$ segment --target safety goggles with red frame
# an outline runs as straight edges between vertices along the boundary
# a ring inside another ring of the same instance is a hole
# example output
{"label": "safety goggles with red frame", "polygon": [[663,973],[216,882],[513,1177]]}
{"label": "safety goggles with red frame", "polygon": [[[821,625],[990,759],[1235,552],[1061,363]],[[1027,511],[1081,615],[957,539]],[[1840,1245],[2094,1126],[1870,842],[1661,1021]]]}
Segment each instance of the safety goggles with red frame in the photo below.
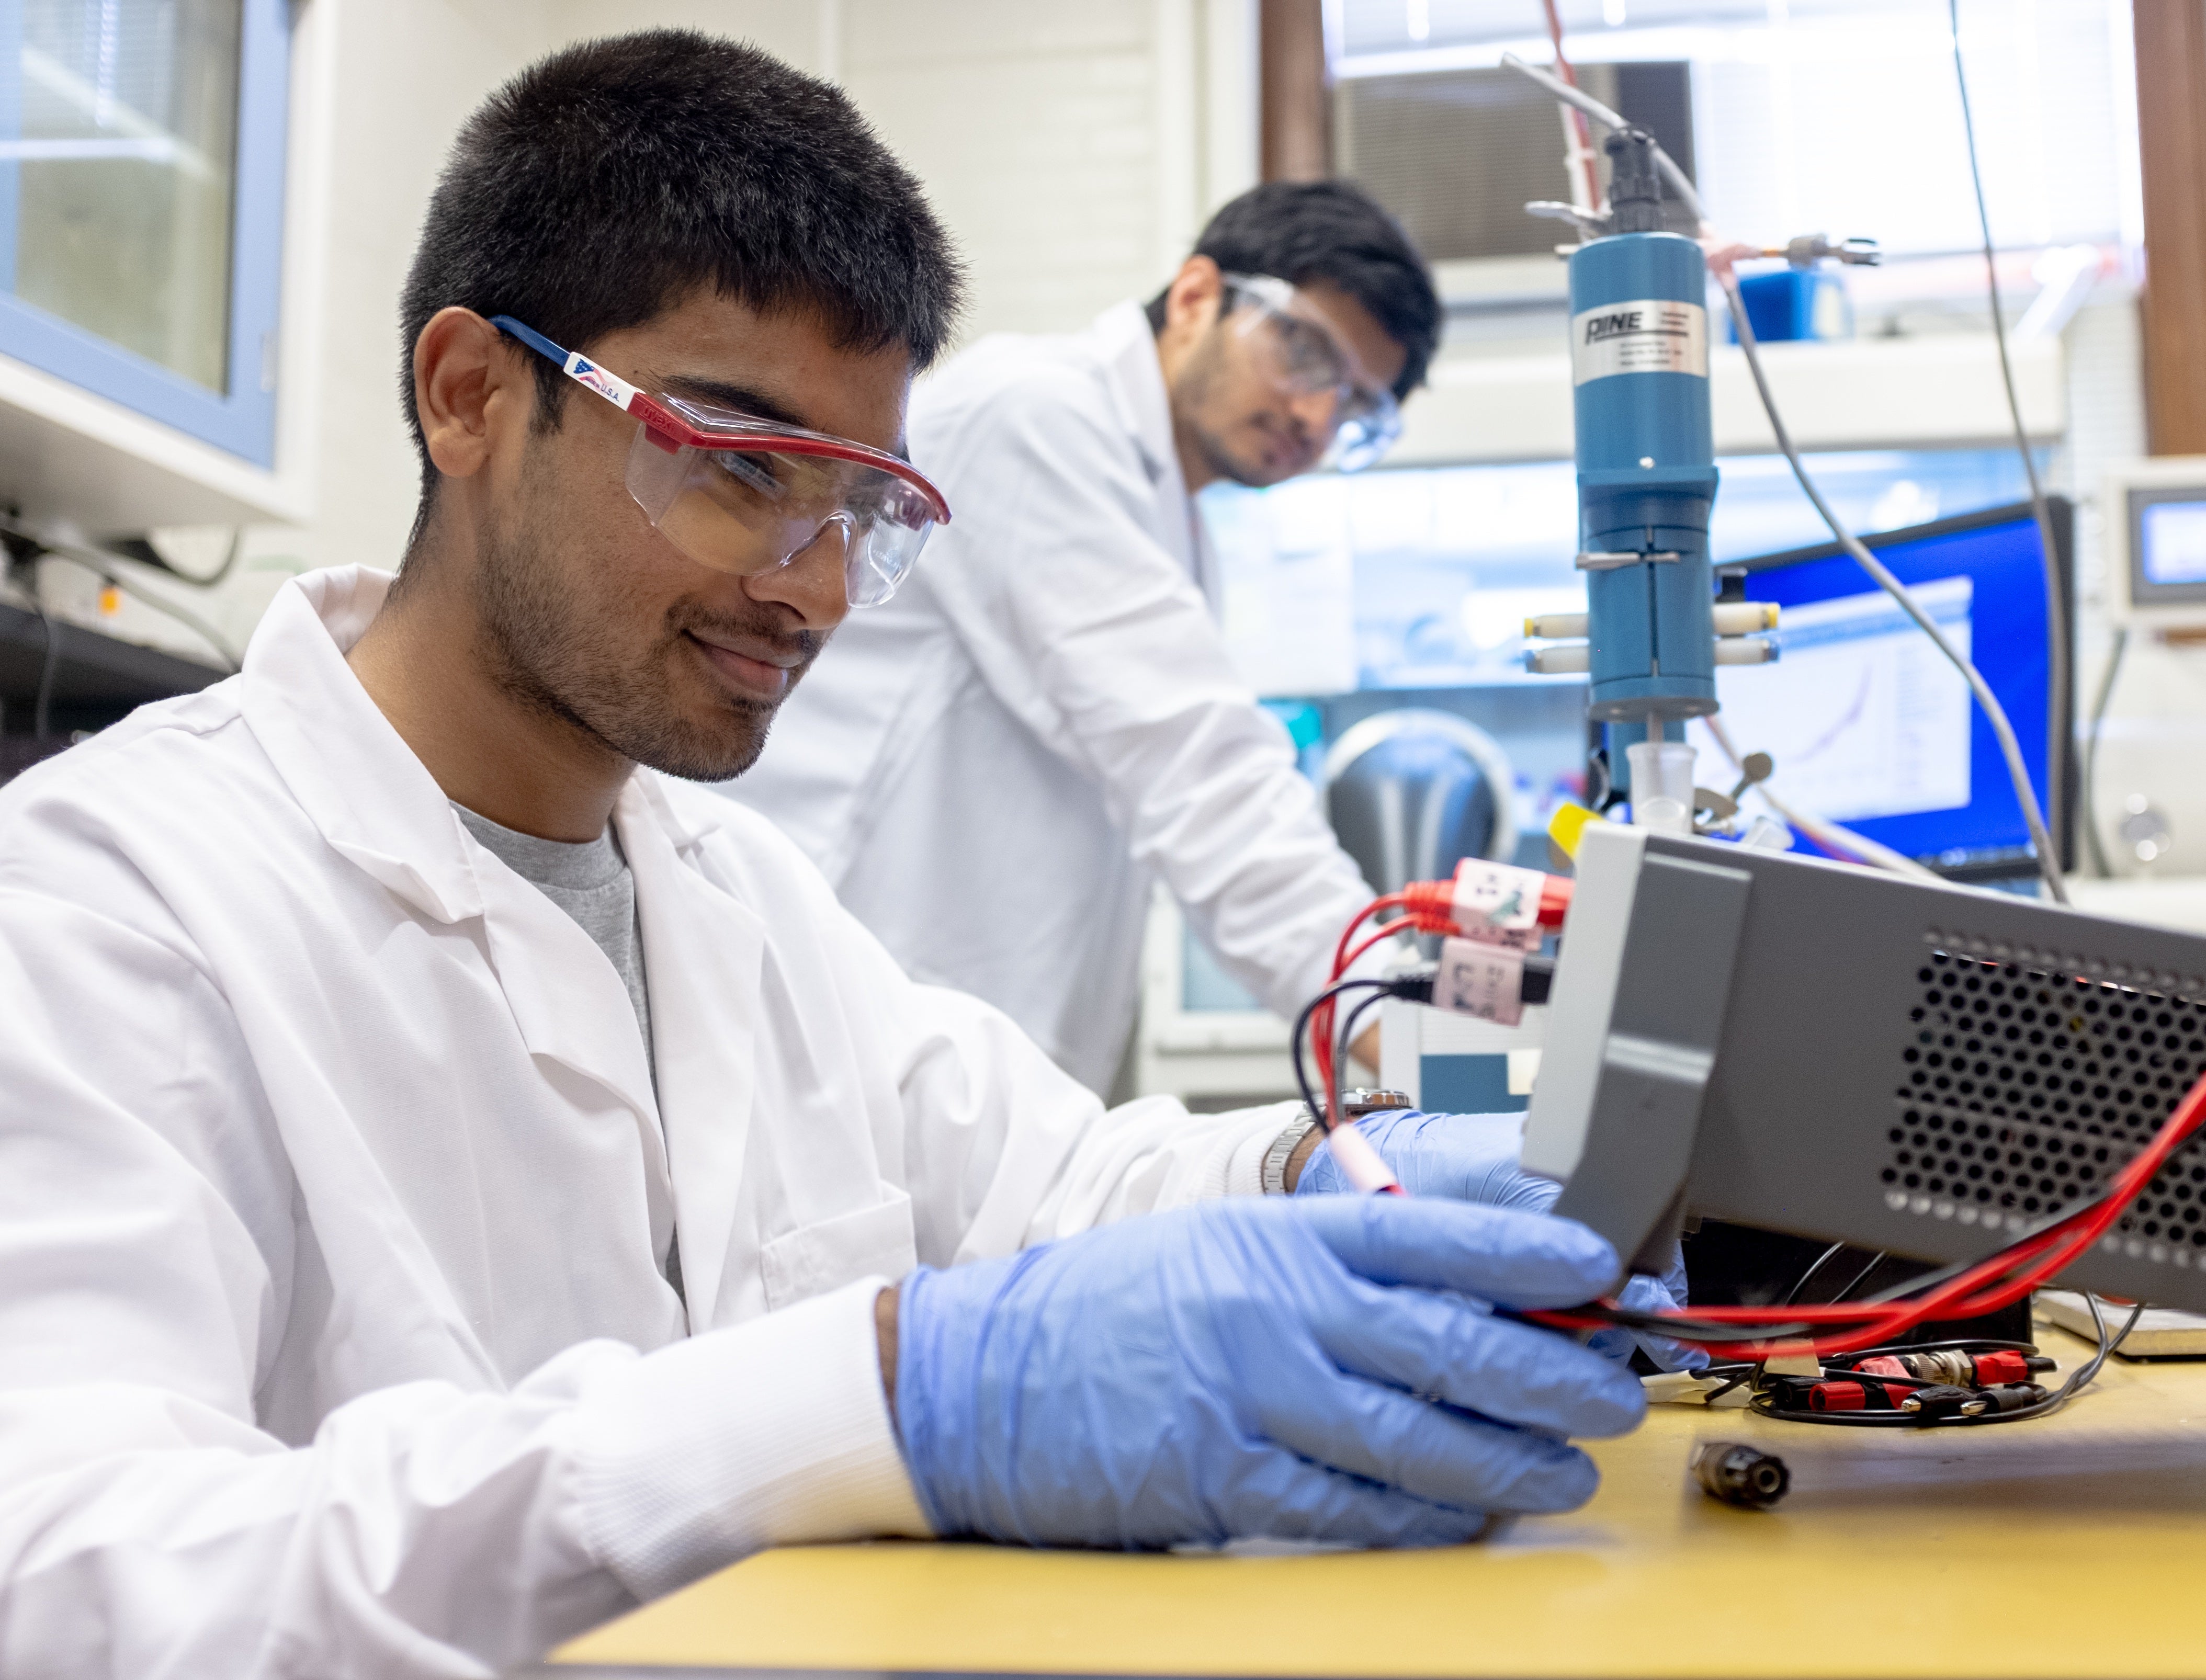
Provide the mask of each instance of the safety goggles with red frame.
{"label": "safety goggles with red frame", "polygon": [[568,351],[512,317],[498,315],[492,324],[640,422],[626,462],[625,487],[656,529],[692,561],[723,573],[750,576],[787,565],[834,531],[843,545],[846,596],[854,608],[885,603],[909,573],[933,526],[951,517],[945,497],[910,462],[865,444],[683,397],[645,392],[579,353]]}

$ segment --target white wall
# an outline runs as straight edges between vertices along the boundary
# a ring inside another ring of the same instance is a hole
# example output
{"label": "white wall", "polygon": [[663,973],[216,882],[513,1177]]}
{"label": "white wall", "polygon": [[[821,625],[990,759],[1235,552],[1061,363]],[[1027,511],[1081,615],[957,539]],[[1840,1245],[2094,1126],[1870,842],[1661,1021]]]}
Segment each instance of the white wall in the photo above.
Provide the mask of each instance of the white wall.
{"label": "white wall", "polygon": [[401,409],[398,298],[429,197],[456,132],[488,92],[541,53],[575,39],[664,22],[687,22],[748,37],[809,69],[821,44],[810,5],[762,0],[692,0],[689,4],[647,4],[630,0],[547,0],[537,6],[502,0],[309,0],[309,27],[328,31],[336,73],[319,96],[330,99],[326,248],[317,342],[301,352],[320,359],[293,387],[313,409],[316,513],[303,530],[265,535],[313,565],[394,563],[410,524],[419,472]]}
{"label": "white wall", "polygon": [[[254,532],[252,551],[295,569],[343,563],[394,564],[410,525],[418,482],[416,461],[400,407],[399,294],[433,185],[457,129],[487,93],[535,57],[564,42],[628,27],[680,21],[748,37],[808,69],[818,64],[821,42],[815,6],[760,0],[693,0],[688,4],[615,3],[615,0],[548,0],[538,6],[503,0],[308,0],[298,42],[304,75],[326,54],[326,74],[299,86],[294,122],[329,130],[319,194],[326,224],[294,229],[324,248],[317,296],[286,300],[317,320],[312,343],[293,347],[303,365],[286,366],[286,396],[310,408],[314,515],[303,527]],[[285,574],[264,569],[235,603],[230,617],[256,617],[270,583]]]}
{"label": "white wall", "polygon": [[1152,295],[1180,263],[1209,210],[1253,182],[1255,174],[1254,5],[1242,0],[1086,0],[1080,5],[1034,5],[1027,0],[959,0],[954,4],[913,5],[903,0],[844,0],[839,69],[842,82],[924,182],[971,265],[974,295],[968,331],[1063,331],[1124,297]]}

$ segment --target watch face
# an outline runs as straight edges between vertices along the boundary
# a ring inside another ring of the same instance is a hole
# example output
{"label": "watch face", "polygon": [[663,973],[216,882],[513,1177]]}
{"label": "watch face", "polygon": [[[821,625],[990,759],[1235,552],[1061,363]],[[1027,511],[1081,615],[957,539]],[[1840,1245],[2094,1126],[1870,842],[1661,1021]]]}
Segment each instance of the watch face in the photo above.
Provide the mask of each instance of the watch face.
{"label": "watch face", "polygon": [[1360,1118],[1371,1113],[1413,1108],[1416,1105],[1406,1093],[1391,1089],[1356,1088],[1344,1093],[1343,1098],[1343,1111],[1350,1118]]}

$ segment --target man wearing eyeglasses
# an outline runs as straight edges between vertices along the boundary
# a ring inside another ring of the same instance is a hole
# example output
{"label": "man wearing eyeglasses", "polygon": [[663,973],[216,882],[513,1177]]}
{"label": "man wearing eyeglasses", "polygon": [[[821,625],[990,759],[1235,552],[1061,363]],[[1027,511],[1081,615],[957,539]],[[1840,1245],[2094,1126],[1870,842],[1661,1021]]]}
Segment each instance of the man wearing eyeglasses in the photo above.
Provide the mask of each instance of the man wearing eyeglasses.
{"label": "man wearing eyeglasses", "polygon": [[891,605],[852,620],[781,718],[758,766],[724,791],[771,815],[824,869],[843,901],[916,976],[972,992],[1005,1010],[1076,1078],[1106,1093],[1128,1048],[1150,883],[1160,879],[1227,970],[1288,1019],[1326,982],[1333,940],[1370,892],[1333,836],[1283,728],[1234,671],[1218,621],[1220,583],[1192,497],[1214,482],[1270,486],[1327,464],[1349,471],[1378,459],[1398,432],[1398,401],[1422,383],[1442,315],[1425,265],[1395,221],[1352,184],[1331,182],[1260,186],[1220,209],[1167,288],[1146,307],[1123,302],[1073,336],[983,339],[918,387],[909,419],[912,456],[960,512],[931,544],[928,565]]}
{"label": "man wearing eyeglasses", "polygon": [[1136,1547],[1267,1536],[1397,1545],[1464,1540],[1494,1512],[1567,1510],[1593,1492],[1594,1463],[1566,1439],[1629,1429],[1645,1398],[1622,1364],[1506,1313],[1587,1302],[1614,1284],[1618,1257],[1517,1170],[1509,1117],[1375,1116],[1370,1137],[1410,1195],[1348,1196],[1323,1143],[1289,1196],[1264,1173],[1287,1105],[1199,1116],[1162,1097],[1108,1110],[992,1007],[907,976],[771,823],[692,783],[735,775],[844,615],[894,593],[929,533],[966,520],[902,453],[905,396],[955,314],[957,265],[919,191],[839,92],[738,44],[669,30],[581,44],[524,71],[468,122],[430,206],[402,305],[406,402],[423,464],[417,521],[398,573],[348,566],[287,584],[231,680],[139,713],[0,789],[0,1674],[484,1676],[765,1546],[891,1534]]}

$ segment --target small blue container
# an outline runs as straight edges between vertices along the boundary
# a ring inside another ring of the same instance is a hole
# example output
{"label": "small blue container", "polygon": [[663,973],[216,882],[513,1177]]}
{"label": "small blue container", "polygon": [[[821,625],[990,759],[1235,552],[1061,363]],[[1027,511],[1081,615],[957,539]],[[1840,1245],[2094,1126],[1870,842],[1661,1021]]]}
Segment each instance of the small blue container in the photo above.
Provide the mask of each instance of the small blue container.
{"label": "small blue container", "polygon": [[[1804,270],[1789,267],[1774,272],[1742,277],[1738,287],[1757,341],[1765,342],[1846,339],[1853,336],[1854,325],[1850,297],[1842,281],[1823,267]],[[1736,343],[1736,328],[1726,325],[1730,337]]]}

